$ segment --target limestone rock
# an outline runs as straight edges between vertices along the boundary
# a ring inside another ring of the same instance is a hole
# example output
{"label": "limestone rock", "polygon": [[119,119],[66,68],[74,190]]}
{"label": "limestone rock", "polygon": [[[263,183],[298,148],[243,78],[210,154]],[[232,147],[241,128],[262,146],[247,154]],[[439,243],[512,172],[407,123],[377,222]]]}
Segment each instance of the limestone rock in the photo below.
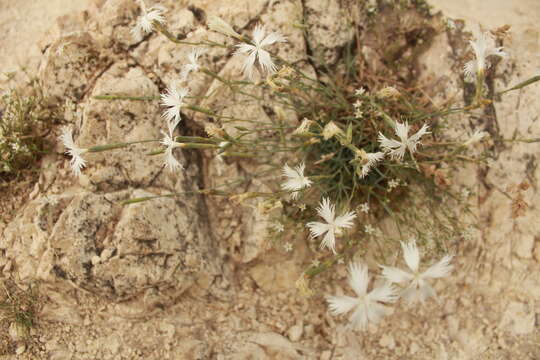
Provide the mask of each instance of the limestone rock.
{"label": "limestone rock", "polygon": [[[306,0],[304,10],[306,18],[308,36],[307,41],[318,65],[334,63],[338,57],[340,47],[342,47],[348,42],[352,41],[355,33],[351,16],[350,6],[337,0]],[[334,19],[340,19],[338,22]]]}
{"label": "limestone rock", "polygon": [[[13,261],[22,278],[28,280],[40,278],[47,281],[70,281],[104,296],[117,300],[132,297],[142,292],[153,294],[149,288],[155,287],[174,288],[177,294],[190,287],[197,278],[214,273],[219,266],[219,258],[213,255],[211,236],[201,226],[196,198],[180,200],[162,199],[134,204],[124,207],[116,203],[120,200],[132,196],[136,198],[153,194],[139,190],[134,192],[122,191],[105,195],[86,193],[61,198],[55,208],[50,205],[39,205],[39,201],[29,204],[26,211],[6,228],[3,241],[0,246]],[[92,258],[100,255],[106,248],[109,254],[99,262],[92,262]],[[48,210],[54,215],[49,224],[44,219]],[[159,300],[158,293],[149,298]]]}
{"label": "limestone rock", "polygon": [[534,308],[528,304],[519,302],[510,302],[507,307],[499,326],[503,329],[511,332],[515,335],[523,335],[532,333],[535,329],[535,315]]}
{"label": "limestone rock", "polygon": [[100,74],[113,63],[108,52],[103,50],[89,32],[75,32],[61,38],[56,41],[47,49],[44,60],[40,66],[40,70],[39,75],[44,85],[44,93],[59,104],[63,104],[68,99],[76,102],[81,100],[89,91]]}

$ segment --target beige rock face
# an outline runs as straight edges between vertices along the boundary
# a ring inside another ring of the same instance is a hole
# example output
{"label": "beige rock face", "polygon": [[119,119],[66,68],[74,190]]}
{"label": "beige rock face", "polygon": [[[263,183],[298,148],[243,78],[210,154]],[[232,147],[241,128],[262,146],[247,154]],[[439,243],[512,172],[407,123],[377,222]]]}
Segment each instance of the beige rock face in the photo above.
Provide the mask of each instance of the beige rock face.
{"label": "beige rock face", "polygon": [[[175,176],[161,170],[162,156],[145,155],[157,146],[157,142],[131,146],[127,151],[87,154],[88,165],[80,182],[82,188],[69,195],[54,195],[33,201],[5,231],[1,247],[23,280],[67,281],[116,301],[144,295],[144,302],[150,305],[165,298],[151,289],[174,289],[173,294],[181,294],[199,279],[212,277],[220,267],[211,232],[200,215],[205,213],[201,198],[191,195],[176,199],[162,199],[123,207],[117,202],[130,198],[156,195],[165,192],[190,192],[196,189],[201,165],[200,157],[189,158],[176,154],[187,170]],[[80,31],[51,41],[40,69],[46,92],[61,104],[66,98],[74,102],[80,115],[70,119],[77,130],[76,143],[81,147],[109,143],[159,139],[164,125],[157,102],[111,102],[96,100],[94,96],[112,93],[139,96],[154,96],[160,93],[154,82],[157,78],[151,70],[138,65],[124,53],[128,46],[133,45],[126,22],[136,9],[130,1],[114,1],[102,4],[93,20],[92,32]]]}
{"label": "beige rock face", "polygon": [[341,2],[337,0],[309,0],[304,1],[306,21],[310,35],[308,42],[316,62],[320,65],[325,64],[333,64],[338,58],[340,48],[353,39],[355,32],[353,24],[358,19],[354,19],[355,11],[350,7],[342,6]]}
{"label": "beige rock face", "polygon": [[[112,62],[105,53],[101,52],[97,43],[88,32],[78,32],[63,37],[57,40],[48,48],[45,61],[41,63],[40,75],[43,80],[45,92],[59,103],[68,99],[77,102],[81,101],[93,85],[100,73],[110,66]],[[79,69],[76,75],[74,69]]]}
{"label": "beige rock face", "polygon": [[[76,19],[77,27],[80,27],[86,10],[91,7],[92,0],[71,1],[57,0],[37,0],[32,2],[14,1],[2,1],[0,8],[2,15],[2,23],[3,35],[0,41],[0,46],[3,50],[0,59],[2,66],[2,73],[0,77],[0,83],[7,82],[8,74],[18,72],[21,66],[31,72],[35,72],[41,58],[43,48],[40,42],[43,33],[55,27],[55,23],[63,23],[65,18]],[[67,31],[73,31],[72,27]]]}
{"label": "beige rock face", "polygon": [[196,202],[186,200],[177,202],[169,199],[141,203],[125,208],[114,203],[129,196],[140,197],[152,194],[140,190],[135,192],[121,191],[100,195],[89,193],[80,193],[73,196],[51,197],[47,203],[33,202],[25,212],[6,229],[2,245],[7,257],[12,260],[22,280],[40,279],[49,282],[64,281],[73,282],[83,288],[116,301],[132,298],[150,288],[174,288],[178,295],[188,288],[200,277],[215,273],[219,265],[217,256],[213,256],[212,238],[202,225],[196,209]]}

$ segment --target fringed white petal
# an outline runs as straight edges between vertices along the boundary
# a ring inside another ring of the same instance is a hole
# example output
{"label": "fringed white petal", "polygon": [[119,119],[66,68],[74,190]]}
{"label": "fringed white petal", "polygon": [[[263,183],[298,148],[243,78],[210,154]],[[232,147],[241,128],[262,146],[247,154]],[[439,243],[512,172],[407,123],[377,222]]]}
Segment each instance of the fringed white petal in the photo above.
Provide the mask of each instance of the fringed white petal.
{"label": "fringed white petal", "polygon": [[395,132],[396,134],[400,139],[402,143],[406,142],[408,137],[409,126],[407,122],[401,123],[400,123],[396,121]]}
{"label": "fringed white petal", "polygon": [[301,163],[301,164],[295,167],[294,169],[285,164],[282,170],[283,176],[287,177],[287,180],[281,185],[282,189],[289,191],[293,191],[292,196],[294,200],[298,195],[298,190],[308,187],[312,184],[311,180],[304,176],[305,163]]}
{"label": "fringed white petal", "polygon": [[179,169],[183,169],[183,167],[179,161],[174,157],[173,150],[176,145],[177,145],[174,140],[171,133],[168,134],[162,131],[164,138],[159,142],[166,147],[165,151],[165,155],[164,162],[165,167],[170,169],[170,171],[175,171]]}
{"label": "fringed white petal", "polygon": [[266,31],[265,26],[258,24],[257,24],[252,34],[253,36],[253,41],[256,45],[260,47],[263,40],[265,36]]}
{"label": "fringed white petal", "polygon": [[368,295],[368,297],[371,301],[386,302],[394,302],[398,299],[396,288],[389,283],[385,283],[384,285],[374,288]]}
{"label": "fringed white petal", "polygon": [[74,174],[78,177],[82,174],[82,170],[86,165],[86,161],[80,156],[88,150],[86,149],[80,148],[75,145],[73,138],[72,131],[72,127],[67,126],[62,129],[62,133],[59,138],[62,142],[66,149],[66,153],[72,157],[70,161],[70,166]]}
{"label": "fringed white petal", "polygon": [[349,264],[349,270],[348,282],[351,287],[359,297],[366,296],[367,290],[369,280],[368,273],[368,269],[366,265],[353,262]]}
{"label": "fringed white petal", "polygon": [[382,270],[382,274],[389,282],[394,283],[401,283],[405,282],[410,281],[413,279],[413,275],[398,268],[394,267],[381,266]]}
{"label": "fringed white petal", "polygon": [[257,53],[256,51],[252,51],[244,60],[242,66],[242,72],[246,78],[250,79],[254,79],[253,78],[255,62],[257,57]]}
{"label": "fringed white petal", "polygon": [[318,237],[322,235],[328,231],[330,231],[331,227],[330,225],[326,223],[316,222],[310,222],[305,225],[309,228],[309,229],[313,237]]}
{"label": "fringed white petal", "polygon": [[353,226],[353,221],[356,217],[356,214],[353,210],[352,212],[348,212],[343,214],[344,215],[339,216],[334,220],[334,224],[339,228],[349,228]]}
{"label": "fringed white petal", "polygon": [[271,74],[276,72],[277,69],[270,55],[267,51],[260,49],[259,49],[257,53],[259,62],[264,72]]}
{"label": "fringed white petal", "polygon": [[403,255],[406,262],[410,270],[415,274],[418,270],[419,262],[420,258],[419,251],[416,245],[416,241],[411,241],[408,243],[400,242],[403,250]]}
{"label": "fringed white petal", "polygon": [[383,317],[384,317],[388,314],[389,310],[387,307],[381,304],[373,302],[370,302],[366,307],[366,312],[368,319],[369,323],[375,324],[379,323]]}
{"label": "fringed white petal", "polygon": [[357,307],[350,317],[349,316],[349,321],[353,329],[360,330],[366,330],[368,323],[369,320],[367,310],[365,304],[358,303]]}
{"label": "fringed white petal", "polygon": [[335,245],[335,235],[334,231],[330,230],[326,233],[326,234],[321,242],[320,247],[321,248],[327,247],[328,248],[335,254],[336,254]]}
{"label": "fringed white petal", "polygon": [[422,278],[440,278],[448,276],[453,269],[453,265],[450,265],[450,262],[454,256],[450,255],[446,255],[438,262],[429,267],[426,271],[421,274]]}
{"label": "fringed white petal", "polygon": [[330,200],[327,198],[323,198],[318,208],[317,209],[318,214],[328,223],[331,224],[334,222],[335,216],[335,205],[330,203]]}
{"label": "fringed white petal", "polygon": [[329,305],[329,309],[332,315],[339,315],[344,314],[348,312],[358,305],[359,302],[357,298],[346,296],[327,296],[326,299]]}
{"label": "fringed white petal", "polygon": [[431,133],[428,131],[429,127],[427,124],[423,124],[419,131],[418,131],[413,135],[409,138],[408,143],[409,150],[414,153],[419,142],[421,137],[425,135]]}
{"label": "fringed white petal", "polygon": [[471,60],[466,63],[463,67],[463,69],[465,81],[470,83],[475,81],[477,72],[476,60]]}
{"label": "fringed white petal", "polygon": [[285,42],[287,41],[285,37],[279,33],[277,32],[273,32],[269,34],[260,42],[260,47],[263,47],[271,45],[277,42]]}

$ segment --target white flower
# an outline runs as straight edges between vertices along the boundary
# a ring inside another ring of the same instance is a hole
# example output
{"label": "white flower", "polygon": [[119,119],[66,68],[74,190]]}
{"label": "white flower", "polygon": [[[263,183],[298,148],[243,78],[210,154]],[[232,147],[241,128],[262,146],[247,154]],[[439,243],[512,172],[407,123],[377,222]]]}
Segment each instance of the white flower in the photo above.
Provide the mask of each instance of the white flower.
{"label": "white flower", "polygon": [[178,169],[183,169],[183,167],[179,161],[174,157],[173,153],[173,149],[179,146],[179,143],[175,142],[173,137],[172,132],[166,133],[162,131],[164,138],[160,141],[162,145],[166,146],[165,153],[165,162],[164,160],[165,167],[170,169],[170,171],[174,171]]}
{"label": "white flower", "polygon": [[427,280],[430,279],[440,278],[448,276],[453,267],[450,263],[453,257],[452,255],[446,255],[438,262],[429,267],[428,269],[421,273],[419,269],[420,254],[418,249],[414,240],[407,243],[401,242],[405,261],[411,272],[404,271],[398,268],[392,267],[381,266],[383,270],[383,276],[392,283],[408,283],[407,287],[402,291],[401,295],[407,302],[412,303],[419,301],[423,302],[428,298],[436,295],[435,290],[428,284]]}
{"label": "white flower", "polygon": [[379,132],[379,141],[383,150],[389,153],[392,158],[402,160],[405,154],[406,149],[410,150],[411,155],[415,153],[421,137],[426,134],[429,134],[428,125],[424,124],[418,132],[411,136],[408,136],[409,126],[407,122],[403,123],[396,122],[395,132],[401,141],[386,138],[383,134]]}
{"label": "white flower", "polygon": [[344,132],[332,121],[328,122],[323,129],[322,135],[325,140],[330,140],[328,139],[332,138],[337,135],[343,136]]}
{"label": "white flower", "polygon": [[16,152],[17,152],[21,150],[21,146],[19,142],[16,142],[11,144],[11,148]]}
{"label": "white flower", "polygon": [[365,230],[366,234],[371,235],[375,233],[375,229],[369,224],[367,224],[366,226],[365,224],[364,232]]}
{"label": "white flower", "polygon": [[162,14],[166,10],[161,6],[154,6],[147,9],[145,4],[143,0],[139,0],[140,8],[141,6],[142,15],[137,19],[137,23],[131,30],[132,35],[136,41],[140,41],[145,34],[152,32],[153,28],[153,23],[154,21],[161,24],[165,24],[165,19]]}
{"label": "white flower", "polygon": [[370,209],[369,205],[367,202],[360,205],[360,211],[366,213],[368,213]]}
{"label": "white flower", "polygon": [[356,216],[355,212],[346,212],[336,218],[335,213],[335,205],[331,204],[328,198],[323,198],[317,210],[318,213],[327,223],[315,222],[310,222],[306,225],[310,230],[312,237],[318,237],[324,235],[324,237],[320,245],[320,248],[327,247],[335,253],[335,237],[341,235],[343,228],[350,228],[353,224],[353,220]]}
{"label": "white flower", "polygon": [[270,73],[274,73],[276,70],[276,66],[273,61],[270,54],[265,50],[263,48],[268,46],[277,42],[286,42],[286,39],[282,35],[277,32],[273,32],[266,35],[266,31],[264,26],[258,25],[254,28],[252,44],[243,43],[235,46],[239,47],[235,54],[247,54],[242,67],[242,71],[247,78],[252,79],[253,77],[253,71],[257,60],[263,72]]}
{"label": "white flower", "polygon": [[186,88],[178,88],[174,85],[167,88],[166,93],[161,94],[161,104],[164,106],[169,107],[164,111],[163,116],[170,124],[175,122],[178,123],[181,119],[180,111],[182,106],[184,105],[183,98],[188,95],[189,90]]}
{"label": "white flower", "polygon": [[358,97],[363,95],[365,93],[365,89],[362,87],[361,87],[355,90],[355,96],[359,96]]}
{"label": "white flower", "polygon": [[67,126],[62,129],[62,133],[59,138],[67,149],[66,154],[70,155],[72,158],[70,162],[70,165],[74,174],[77,176],[81,176],[81,169],[86,166],[86,161],[80,156],[84,153],[88,151],[88,149],[78,148],[74,143],[72,133],[72,127]]}
{"label": "white flower", "polygon": [[224,34],[238,39],[242,36],[236,32],[232,27],[232,26],[219,17],[215,16],[210,16],[209,20],[207,24],[210,30]]}
{"label": "white flower", "polygon": [[299,194],[299,190],[311,186],[312,182],[308,177],[304,176],[305,165],[306,164],[302,163],[294,168],[289,167],[288,164],[285,164],[282,170],[283,176],[288,178],[281,186],[283,190],[292,191],[291,197],[293,200],[297,198]]}
{"label": "white flower", "polygon": [[279,222],[276,222],[272,224],[271,227],[275,232],[279,233],[284,231],[284,225]]}
{"label": "white flower", "polygon": [[290,242],[286,242],[283,246],[284,250],[287,252],[289,252],[293,250],[293,246],[292,245]]}
{"label": "white flower", "polygon": [[200,65],[198,64],[198,60],[200,56],[205,52],[202,48],[196,48],[188,54],[188,63],[183,66],[182,69],[180,76],[182,82],[183,81],[187,80],[188,75],[192,72],[196,72],[200,69]]}
{"label": "white flower", "polygon": [[348,282],[358,297],[342,296],[327,296],[326,299],[329,305],[330,312],[334,315],[339,315],[347,313],[354,309],[353,314],[349,317],[349,321],[354,329],[365,330],[369,323],[377,324],[383,316],[386,315],[387,308],[379,302],[391,303],[397,300],[396,290],[392,285],[387,283],[382,286],[373,289],[371,292],[367,293],[369,279],[368,274],[368,269],[366,265],[350,263],[349,270]]}
{"label": "white flower", "polygon": [[359,178],[364,178],[369,172],[373,166],[374,166],[383,159],[385,154],[383,152],[369,153],[365,152],[364,150],[360,150],[359,152],[358,150],[358,156],[360,157],[362,166],[359,176],[361,177]]}
{"label": "white flower", "polygon": [[392,179],[388,181],[388,192],[392,191],[392,190],[398,186],[399,186],[399,180],[395,179]]}
{"label": "white flower", "polygon": [[463,69],[465,76],[465,80],[473,83],[478,75],[483,75],[486,69],[490,67],[490,63],[487,59],[488,56],[494,56],[505,57],[506,53],[502,51],[503,47],[496,47],[494,39],[490,36],[488,32],[479,32],[476,37],[476,40],[468,40],[474,52],[475,59],[470,61],[465,64]]}
{"label": "white flower", "polygon": [[294,130],[292,134],[297,135],[303,135],[309,133],[309,129],[310,127],[313,123],[314,122],[306,118],[304,118],[298,128]]}

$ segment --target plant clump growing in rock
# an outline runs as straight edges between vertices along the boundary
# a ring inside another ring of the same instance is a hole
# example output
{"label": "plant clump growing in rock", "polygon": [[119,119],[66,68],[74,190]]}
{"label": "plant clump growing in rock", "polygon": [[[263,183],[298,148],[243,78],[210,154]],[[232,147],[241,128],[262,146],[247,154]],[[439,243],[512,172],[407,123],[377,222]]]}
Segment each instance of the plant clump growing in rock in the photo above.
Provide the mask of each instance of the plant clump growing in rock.
{"label": "plant clump growing in rock", "polygon": [[[488,151],[471,151],[473,145],[489,140],[481,127],[470,137],[448,135],[449,115],[466,114],[484,107],[492,101],[485,90],[486,56],[502,56],[501,47],[483,49],[497,40],[485,33],[471,43],[477,60],[466,64],[464,77],[475,80],[476,91],[471,103],[465,106],[450,104],[437,108],[415,81],[418,71],[416,60],[437,30],[418,2],[397,2],[394,8],[379,3],[377,11],[390,13],[393,35],[390,45],[388,30],[384,24],[371,23],[371,31],[361,31],[357,26],[355,39],[341,49],[341,53],[333,64],[311,57],[310,67],[289,61],[278,50],[288,42],[284,35],[260,22],[245,34],[218,18],[209,19],[208,28],[223,35],[223,41],[210,40],[190,41],[174,36],[167,27],[164,8],[159,10],[159,17],[150,18],[143,1],[144,33],[155,30],[174,43],[195,48],[187,56],[178,78],[168,84],[161,96],[124,96],[120,94],[104,94],[95,98],[101,100],[160,101],[163,106],[162,137],[90,146],[80,149],[69,128],[60,137],[72,157],[71,166],[75,175],[80,176],[93,164],[80,156],[85,153],[125,149],[140,143],[155,143],[156,149],[148,156],[162,156],[163,166],[170,175],[182,172],[186,166],[179,154],[200,151],[208,155],[217,174],[225,163],[250,162],[257,171],[211,187],[196,189],[195,194],[218,197],[243,205],[257,201],[254,211],[265,216],[268,222],[268,235],[282,245],[286,252],[295,250],[292,241],[303,238],[320,248],[320,254],[302,275],[301,288],[309,294],[308,280],[346,261],[356,265],[355,258],[366,255],[369,249],[379,249],[372,257],[384,264],[402,243],[405,260],[412,274],[393,267],[383,267],[389,282],[411,281],[409,292],[419,291],[423,294],[414,298],[423,301],[434,295],[425,279],[449,276],[452,250],[466,226],[458,218],[459,211],[467,211],[466,198],[452,188],[452,173],[464,163],[485,163],[489,157]],[[398,296],[396,289],[388,284],[368,292],[367,267],[350,265],[350,283],[359,299],[330,297],[330,307],[335,314],[343,314],[362,303],[365,311],[354,311],[352,322],[362,328],[383,316],[379,302],[394,302]],[[228,94],[241,107],[256,104],[262,110],[260,118],[248,118],[249,112],[231,113],[191,90],[191,80],[195,75],[205,76],[216,84],[211,95],[217,97]],[[226,76],[203,64],[205,48],[222,48],[239,64],[236,75]],[[418,273],[419,243],[431,257],[442,256],[442,260],[422,273]],[[162,197],[179,197],[187,194],[172,192],[125,200],[125,206]],[[263,190],[244,190],[264,176],[274,181]],[[206,133],[187,131],[187,123],[196,128],[195,116],[204,119]],[[134,33],[139,40],[142,26],[140,19]],[[377,54],[369,57],[368,45]]]}

